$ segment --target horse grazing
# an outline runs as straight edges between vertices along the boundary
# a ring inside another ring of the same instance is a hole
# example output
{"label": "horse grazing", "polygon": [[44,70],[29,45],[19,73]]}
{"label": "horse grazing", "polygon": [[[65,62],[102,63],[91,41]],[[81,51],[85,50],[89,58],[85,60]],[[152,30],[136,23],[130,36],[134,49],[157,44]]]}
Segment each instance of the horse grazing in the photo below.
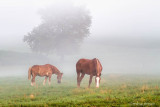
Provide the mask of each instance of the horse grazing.
{"label": "horse grazing", "polygon": [[45,80],[44,80],[43,84],[44,86],[46,82],[48,77],[49,77],[49,86],[51,82],[51,78],[52,74],[56,74],[57,75],[57,79],[58,81],[56,82],[61,83],[61,81],[63,73],[60,72],[55,66],[48,64],[45,65],[35,65],[29,68],[28,73],[28,78],[30,81],[32,75],[31,85],[33,85],[31,86],[35,85],[35,77],[37,76],[41,76],[41,77],[45,76]]}
{"label": "horse grazing", "polygon": [[90,78],[88,87],[90,87],[90,85],[92,81],[92,77],[95,76],[96,87],[99,88],[99,84],[101,79],[100,76],[101,76],[102,66],[100,62],[97,58],[95,58],[91,60],[87,59],[81,59],[77,62],[76,66],[77,78],[77,87],[81,87],[80,86],[81,81],[85,75],[86,74],[90,75]]}

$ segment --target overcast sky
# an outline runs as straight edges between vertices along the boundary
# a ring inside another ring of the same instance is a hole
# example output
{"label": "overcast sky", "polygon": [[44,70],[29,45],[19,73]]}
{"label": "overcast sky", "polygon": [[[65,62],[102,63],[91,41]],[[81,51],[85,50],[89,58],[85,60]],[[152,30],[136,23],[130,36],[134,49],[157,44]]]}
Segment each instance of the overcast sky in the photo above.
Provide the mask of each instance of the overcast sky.
{"label": "overcast sky", "polygon": [[[140,40],[144,40],[148,41],[145,43],[155,42],[158,44],[158,42],[160,39],[160,1],[158,0],[73,0],[76,6],[77,5],[85,5],[90,11],[92,16],[91,37],[97,37],[102,38],[102,37],[115,39],[116,41],[116,38],[127,39]],[[39,14],[36,12],[40,9],[52,4],[56,2],[55,0],[0,0],[0,46],[3,47],[10,45],[21,43],[24,35],[31,31],[33,27],[37,26],[41,21]]]}
{"label": "overcast sky", "polygon": [[[72,0],[75,5],[84,5],[90,10],[92,18],[91,35],[85,41],[82,45],[81,55],[78,55],[78,58],[84,57],[87,58],[92,58],[96,57],[100,59],[104,68],[104,72],[155,72],[159,72],[160,68],[159,66],[160,62],[160,4],[160,0]],[[38,13],[39,10],[48,6],[56,2],[55,0],[0,0],[0,50],[9,50],[20,51],[24,52],[23,48],[24,48],[24,44],[22,40],[25,35],[42,22]],[[66,1],[69,0],[63,0],[64,5]],[[73,59],[69,61],[74,63]],[[28,49],[26,52],[28,52],[29,48],[24,49]],[[69,67],[74,68],[75,67]]]}

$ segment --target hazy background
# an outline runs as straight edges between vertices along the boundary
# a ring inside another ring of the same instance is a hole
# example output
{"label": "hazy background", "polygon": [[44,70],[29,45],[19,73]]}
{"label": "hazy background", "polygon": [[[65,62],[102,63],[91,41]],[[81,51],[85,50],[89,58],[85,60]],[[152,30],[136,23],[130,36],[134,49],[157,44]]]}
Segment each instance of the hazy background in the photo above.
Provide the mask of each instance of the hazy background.
{"label": "hazy background", "polygon": [[29,66],[36,64],[41,64],[50,63],[56,66],[65,73],[75,74],[75,63],[81,58],[97,58],[101,61],[103,68],[103,73],[134,73],[141,74],[160,73],[160,35],[160,1],[158,0],[73,0],[75,5],[84,5],[90,10],[92,18],[92,24],[90,30],[90,37],[86,38],[81,46],[80,52],[75,55],[65,57],[64,62],[59,61],[59,57],[54,55],[44,56],[32,54],[27,44],[23,42],[23,37],[35,27],[41,23],[40,15],[37,12],[41,9],[51,5],[55,3],[55,0],[0,0],[0,65],[0,72],[2,72],[0,75],[18,75],[26,75],[28,71]]}

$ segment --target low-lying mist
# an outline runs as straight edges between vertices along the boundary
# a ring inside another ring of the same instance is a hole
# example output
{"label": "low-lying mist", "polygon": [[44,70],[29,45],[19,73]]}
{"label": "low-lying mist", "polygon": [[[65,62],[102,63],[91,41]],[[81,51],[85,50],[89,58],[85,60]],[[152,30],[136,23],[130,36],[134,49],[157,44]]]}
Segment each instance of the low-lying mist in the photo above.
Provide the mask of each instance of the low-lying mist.
{"label": "low-lying mist", "polygon": [[[80,48],[78,52],[77,51],[75,55],[70,55],[64,56],[64,59],[60,59],[62,58],[56,54],[48,54],[50,55],[32,53],[28,52],[28,53],[25,52],[1,51],[1,55],[0,57],[1,61],[0,64],[0,68],[1,76],[10,76],[23,75],[27,76],[28,71],[29,67],[33,66],[34,65],[41,65],[49,63],[57,67],[60,71],[64,73],[64,77],[66,75],[76,75],[76,68],[75,66],[77,62],[80,58],[85,58],[89,59],[98,58],[102,64],[103,68],[102,73],[105,74],[119,73],[140,74],[155,74],[159,73],[160,68],[159,65],[159,49],[155,47],[156,48],[147,48],[147,45],[143,44],[139,44],[139,48],[135,45],[130,46],[122,41],[116,41],[109,39],[99,39],[92,37],[88,37],[83,43]],[[29,48],[28,47],[24,47],[24,50],[26,50],[25,48]],[[137,41],[133,41],[131,42],[135,42]],[[125,46],[123,45],[121,44],[125,44]]]}

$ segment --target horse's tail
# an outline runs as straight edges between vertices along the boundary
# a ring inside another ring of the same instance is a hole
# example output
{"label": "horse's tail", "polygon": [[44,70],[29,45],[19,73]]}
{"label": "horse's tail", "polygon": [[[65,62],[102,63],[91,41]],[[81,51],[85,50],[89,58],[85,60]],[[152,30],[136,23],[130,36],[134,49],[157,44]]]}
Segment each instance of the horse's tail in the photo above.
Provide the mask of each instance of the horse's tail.
{"label": "horse's tail", "polygon": [[32,79],[31,78],[31,66],[28,71],[28,80]]}

